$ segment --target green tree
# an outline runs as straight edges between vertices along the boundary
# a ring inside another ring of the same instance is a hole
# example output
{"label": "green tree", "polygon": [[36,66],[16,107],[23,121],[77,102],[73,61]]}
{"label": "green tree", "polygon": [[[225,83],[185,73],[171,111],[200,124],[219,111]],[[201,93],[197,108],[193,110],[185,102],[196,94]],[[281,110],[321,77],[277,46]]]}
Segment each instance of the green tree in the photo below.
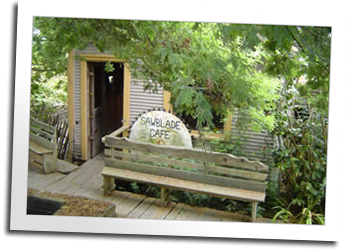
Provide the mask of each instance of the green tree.
{"label": "green tree", "polygon": [[35,117],[44,117],[39,119],[44,120],[46,115],[55,111],[66,103],[67,97],[67,70],[66,66],[67,54],[61,53],[51,49],[50,43],[41,34],[40,30],[36,28],[37,26],[34,19],[34,27],[32,47],[32,64],[31,87],[31,115]]}
{"label": "green tree", "polygon": [[47,51],[47,58],[53,59],[58,55],[65,55],[73,48],[81,49],[92,43],[101,51],[109,50],[118,58],[125,60],[130,63],[130,69],[134,77],[143,79],[147,83],[146,88],[157,90],[159,85],[172,92],[177,112],[185,112],[197,120],[197,128],[212,127],[212,110],[221,115],[226,115],[228,110],[241,107],[251,118],[249,122],[255,128],[260,129],[264,126],[272,130],[274,121],[272,115],[267,113],[272,107],[277,97],[277,89],[279,82],[274,78],[270,77],[257,69],[262,51],[245,48],[243,41],[236,39],[223,43],[223,34],[218,24],[209,23],[170,22],[84,19],[46,18],[35,18],[35,24],[40,32],[40,36],[48,46]]}
{"label": "green tree", "polygon": [[283,84],[277,104],[276,117],[277,125],[274,132],[279,141],[279,147],[274,153],[276,165],[280,170],[282,182],[280,186],[281,193],[278,202],[282,203],[276,207],[279,211],[276,216],[308,224],[317,223],[324,224],[325,204],[326,169],[327,136],[329,95],[330,59],[331,29],[326,27],[283,27],[269,26],[261,33],[268,38],[265,42],[265,49],[271,54],[264,70],[273,75],[277,75],[283,77]]}
{"label": "green tree", "polygon": [[261,57],[263,62],[260,66],[263,72],[282,80],[282,85],[279,91],[279,98],[273,111],[275,118],[275,127],[273,132],[278,142],[274,154],[275,165],[281,172],[280,194],[276,195],[276,213],[274,217],[308,224],[317,223],[324,224],[325,206],[326,162],[329,90],[331,30],[329,27],[308,27],[289,26],[233,25],[219,25],[226,42],[237,39],[244,41],[243,46],[252,50],[256,47],[260,47],[264,52]]}

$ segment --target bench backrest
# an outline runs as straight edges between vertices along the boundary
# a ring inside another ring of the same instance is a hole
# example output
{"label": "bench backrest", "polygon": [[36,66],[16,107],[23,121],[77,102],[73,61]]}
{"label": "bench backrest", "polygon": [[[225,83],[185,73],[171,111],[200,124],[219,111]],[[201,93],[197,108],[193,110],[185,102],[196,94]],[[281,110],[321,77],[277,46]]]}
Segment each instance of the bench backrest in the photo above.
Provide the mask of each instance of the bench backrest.
{"label": "bench backrest", "polygon": [[56,129],[55,127],[44,123],[32,118],[30,120],[30,139],[41,145],[46,148],[53,150],[56,148],[56,140],[57,136]]}
{"label": "bench backrest", "polygon": [[169,177],[215,185],[265,192],[267,185],[266,181],[268,173],[268,166],[256,161],[250,161],[243,157],[237,157],[230,154],[206,151],[197,149],[189,149],[180,147],[157,145],[134,141],[126,138],[122,138],[107,136],[103,139],[105,146],[105,166]]}

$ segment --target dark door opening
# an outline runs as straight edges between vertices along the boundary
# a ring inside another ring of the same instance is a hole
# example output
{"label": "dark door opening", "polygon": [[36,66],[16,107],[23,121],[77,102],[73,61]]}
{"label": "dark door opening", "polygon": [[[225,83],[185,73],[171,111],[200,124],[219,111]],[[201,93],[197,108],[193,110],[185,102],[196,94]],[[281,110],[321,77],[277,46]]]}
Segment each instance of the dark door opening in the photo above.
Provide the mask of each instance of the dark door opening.
{"label": "dark door opening", "polygon": [[114,71],[110,72],[105,71],[105,62],[88,62],[89,79],[90,107],[91,116],[90,117],[90,143],[91,157],[93,157],[99,153],[103,148],[101,138],[106,135],[111,133],[122,126],[123,112],[123,100],[124,78],[124,65],[121,63],[112,63]]}

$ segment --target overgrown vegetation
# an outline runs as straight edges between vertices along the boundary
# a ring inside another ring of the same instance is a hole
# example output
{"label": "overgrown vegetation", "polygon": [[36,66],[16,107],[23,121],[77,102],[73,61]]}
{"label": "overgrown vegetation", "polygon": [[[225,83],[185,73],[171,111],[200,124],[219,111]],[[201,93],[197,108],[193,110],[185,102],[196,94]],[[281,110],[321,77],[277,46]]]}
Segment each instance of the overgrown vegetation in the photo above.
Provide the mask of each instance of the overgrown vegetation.
{"label": "overgrown vegetation", "polygon": [[[46,37],[42,35],[39,29],[34,29],[33,35],[32,52],[32,64],[31,87],[31,116],[44,121],[47,116],[66,106],[67,100],[67,54],[57,51],[51,49],[51,44],[47,41]],[[34,27],[36,26],[36,22],[34,22]]]}
{"label": "overgrown vegetation", "polygon": [[[328,115],[329,90],[330,49],[331,33],[330,28],[308,27],[300,27],[295,30],[285,29],[289,36],[282,35],[273,46],[278,49],[272,49],[272,58],[266,65],[265,71],[273,75],[277,75],[283,80],[282,89],[274,111],[277,124],[273,133],[277,140],[276,148],[273,153],[276,168],[280,170],[281,179],[279,186],[279,194],[275,199],[274,208],[277,212],[274,217],[293,222],[309,224],[324,224],[325,206],[326,166]],[[284,45],[292,43],[292,47],[289,51]]]}
{"label": "overgrown vegetation", "polygon": [[[265,112],[269,110],[277,96],[277,88],[279,84],[278,80],[257,70],[257,66],[263,58],[259,47],[244,48],[243,37],[231,37],[219,24],[210,23],[141,21],[86,19],[46,18],[35,18],[35,26],[40,37],[45,37],[42,41],[46,56],[45,60],[51,59],[58,55],[66,55],[72,48],[83,49],[91,42],[101,51],[108,50],[118,58],[125,60],[129,63],[133,78],[140,78],[146,81],[146,88],[157,90],[159,85],[172,93],[178,114],[182,112],[190,115],[197,120],[197,127],[213,126],[213,109],[216,113],[225,115],[229,109],[240,108],[253,119],[252,126],[257,128],[266,127],[271,129],[274,124],[273,117]],[[60,60],[57,68],[60,70]]]}
{"label": "overgrown vegetation", "polygon": [[282,99],[278,103],[279,110],[277,112],[276,116],[279,122],[274,133],[278,142],[278,149],[274,149],[274,155],[276,166],[281,172],[281,181],[279,191],[278,204],[275,208],[279,210],[275,218],[280,218],[297,222],[309,224],[316,223],[323,224],[325,212],[325,195],[326,177],[327,127],[328,119],[322,114],[317,112],[295,89],[285,85],[283,91]]}
{"label": "overgrown vegetation", "polygon": [[[205,128],[214,129],[213,114],[224,116],[237,108],[240,120],[237,125],[242,128],[251,128],[256,131],[265,129],[273,133],[277,140],[273,153],[275,166],[280,172],[279,193],[276,185],[271,183],[266,203],[262,206],[266,215],[272,215],[276,219],[309,224],[324,224],[327,136],[329,91],[331,29],[327,27],[314,27],[250,25],[174,22],[49,18],[34,18],[33,47],[32,110],[41,109],[43,105],[53,107],[61,101],[66,102],[66,80],[52,83],[53,77],[66,76],[67,62],[67,55],[72,48],[83,49],[90,43],[102,51],[109,51],[117,57],[128,61],[133,77],[145,79],[147,88],[157,91],[159,85],[172,93],[171,103],[175,106],[176,112],[188,115],[196,120],[196,127],[201,130]],[[189,202],[202,203],[205,199],[190,195],[186,195]],[[236,147],[224,144],[217,146],[231,153],[236,151]],[[212,199],[208,199],[209,204],[220,204]]]}

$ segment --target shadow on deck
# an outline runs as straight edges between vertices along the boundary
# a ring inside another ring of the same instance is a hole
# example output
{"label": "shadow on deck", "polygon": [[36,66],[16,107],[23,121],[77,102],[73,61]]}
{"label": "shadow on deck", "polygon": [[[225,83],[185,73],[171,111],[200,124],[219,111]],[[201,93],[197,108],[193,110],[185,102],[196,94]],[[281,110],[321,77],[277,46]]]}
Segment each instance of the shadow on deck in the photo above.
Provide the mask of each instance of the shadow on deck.
{"label": "shadow on deck", "polygon": [[[99,155],[80,166],[80,168],[66,175],[60,172],[56,172],[44,175],[34,163],[29,163],[28,178],[28,188],[32,188],[37,190],[85,197],[98,200],[106,201],[112,203],[116,206],[116,216],[122,218],[156,219],[165,220],[218,221],[241,222],[246,221],[250,221],[250,217],[245,215],[212,209],[204,207],[194,207],[180,203],[172,202],[166,207],[162,207],[159,199],[129,192],[113,191],[109,196],[104,196],[102,187],[103,183],[101,172],[104,165],[104,158],[103,153]],[[258,218],[256,222],[270,222],[270,219]]]}

